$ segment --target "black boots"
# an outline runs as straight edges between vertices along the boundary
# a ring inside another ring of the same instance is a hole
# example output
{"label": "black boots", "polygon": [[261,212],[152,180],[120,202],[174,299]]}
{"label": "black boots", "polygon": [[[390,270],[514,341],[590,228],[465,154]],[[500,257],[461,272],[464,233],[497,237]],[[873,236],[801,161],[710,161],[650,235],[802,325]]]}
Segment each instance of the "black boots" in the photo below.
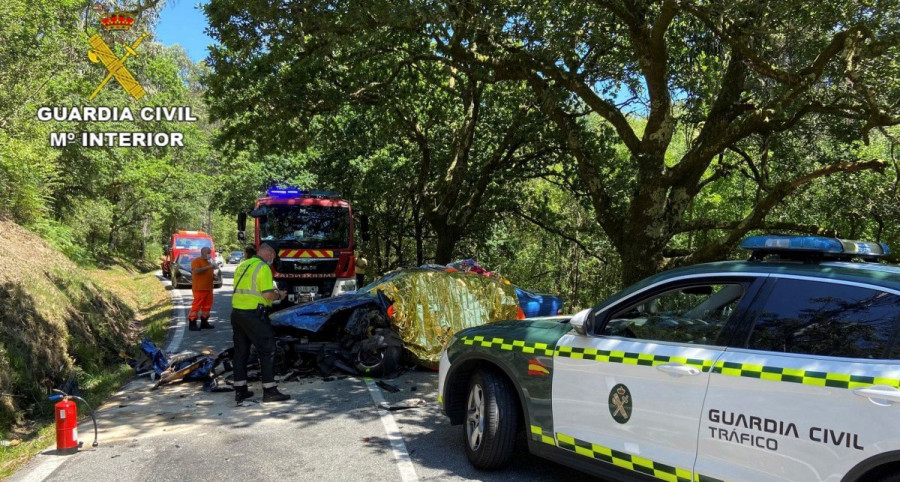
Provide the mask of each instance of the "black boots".
{"label": "black boots", "polygon": [[196,318],[195,320],[189,320],[189,331],[198,331],[202,329],[214,329],[215,327],[209,323],[208,318],[200,318],[201,324],[198,326]]}
{"label": "black boots", "polygon": [[249,388],[245,385],[243,386],[238,386],[234,387],[235,389],[235,401],[239,404],[245,400],[252,397],[255,394],[247,389]]}
{"label": "black boots", "polygon": [[[263,388],[263,402],[281,402],[290,400],[291,396],[290,395],[279,392],[277,387]],[[250,398],[255,394],[251,391],[249,391],[247,385],[235,386],[235,401],[239,404],[245,400]]]}
{"label": "black boots", "polygon": [[277,387],[272,387],[268,388],[264,388],[263,393],[263,402],[280,402],[289,400],[291,397],[290,395],[279,392]]}

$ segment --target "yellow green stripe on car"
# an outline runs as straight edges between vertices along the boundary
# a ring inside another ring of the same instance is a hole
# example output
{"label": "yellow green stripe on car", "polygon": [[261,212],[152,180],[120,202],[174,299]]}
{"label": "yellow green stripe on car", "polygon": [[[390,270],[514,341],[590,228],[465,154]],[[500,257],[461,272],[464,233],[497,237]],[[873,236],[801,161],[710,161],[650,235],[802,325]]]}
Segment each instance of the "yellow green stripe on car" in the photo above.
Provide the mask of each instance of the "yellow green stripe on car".
{"label": "yellow green stripe on car", "polygon": [[667,363],[679,363],[696,367],[705,372],[709,372],[713,365],[713,360],[697,359],[655,354],[600,350],[589,348],[582,348],[563,346],[558,346],[555,353],[558,356],[576,359],[583,359],[603,362],[645,366],[654,366]]}
{"label": "yellow green stripe on car", "polygon": [[554,350],[549,344],[540,342],[534,343],[530,343],[523,340],[507,340],[502,338],[478,336],[471,337],[467,336],[462,338],[463,345],[476,346],[511,351],[520,351],[524,353],[551,356],[555,354]]}
{"label": "yellow green stripe on car", "polygon": [[664,355],[561,346],[551,349],[547,343],[530,343],[524,340],[511,340],[494,337],[473,336],[461,339],[466,345],[512,351],[520,351],[530,354],[539,354],[608,363],[617,363],[641,366],[654,366],[666,363],[679,363],[699,368],[703,371],[722,375],[755,378],[763,380],[796,383],[826,387],[849,389],[879,385],[886,385],[900,389],[900,379],[838,373],[731,362],[689,358]]}
{"label": "yellow green stripe on car", "polygon": [[787,382],[826,387],[850,389],[879,385],[885,385],[900,389],[900,379],[866,376],[779,367],[720,361],[713,366],[713,373],[729,376],[746,377],[772,381]]}
{"label": "yellow green stripe on car", "polygon": [[614,465],[629,470],[651,476],[663,480],[673,482],[723,482],[718,479],[696,474],[689,470],[664,464],[642,457],[584,441],[562,433],[556,432],[554,436],[549,435],[550,431],[535,425],[531,425],[532,439],[587,457]]}

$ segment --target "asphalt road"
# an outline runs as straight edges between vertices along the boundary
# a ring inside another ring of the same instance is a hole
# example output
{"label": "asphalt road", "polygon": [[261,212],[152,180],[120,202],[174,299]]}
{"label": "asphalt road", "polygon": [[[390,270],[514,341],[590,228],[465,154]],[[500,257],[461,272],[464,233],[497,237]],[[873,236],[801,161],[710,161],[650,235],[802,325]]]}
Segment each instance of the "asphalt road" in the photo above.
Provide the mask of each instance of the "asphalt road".
{"label": "asphalt road", "polygon": [[[10,480],[91,481],[195,480],[390,480],[558,480],[585,479],[587,475],[530,455],[521,447],[507,470],[495,472],[478,471],[471,467],[465,457],[460,426],[451,427],[437,406],[437,372],[411,370],[388,382],[402,390],[395,394],[373,387],[374,395],[364,379],[350,376],[327,381],[317,377],[283,384],[279,388],[294,397],[289,403],[271,404],[245,402],[243,407],[234,406],[233,393],[205,393],[197,383],[183,383],[151,391],[152,382],[146,378],[134,380],[98,411],[100,446],[89,448],[93,436],[89,419],[82,420],[78,433],[86,448],[74,456],[57,456],[52,449],[42,453]],[[217,329],[181,333],[174,323],[164,347],[191,351],[208,347],[217,352],[231,346],[230,295],[234,265],[224,269],[225,285],[216,292],[211,321]],[[378,393],[391,404],[415,397],[427,401],[426,407],[390,412],[376,408]],[[191,295],[189,288],[176,291],[185,307],[190,305]],[[261,386],[251,383],[257,402],[261,400]],[[392,442],[388,428],[395,426],[399,432]]]}

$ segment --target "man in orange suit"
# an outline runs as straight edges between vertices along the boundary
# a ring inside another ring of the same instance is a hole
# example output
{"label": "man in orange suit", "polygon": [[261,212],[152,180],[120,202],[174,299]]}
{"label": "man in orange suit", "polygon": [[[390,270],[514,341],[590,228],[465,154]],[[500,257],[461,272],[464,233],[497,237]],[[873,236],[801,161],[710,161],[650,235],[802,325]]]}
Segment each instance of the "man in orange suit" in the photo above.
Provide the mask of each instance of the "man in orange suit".
{"label": "man in orange suit", "polygon": [[[216,265],[211,257],[211,250],[207,247],[201,248],[201,255],[191,262],[193,302],[188,316],[189,324],[189,330],[194,331],[198,331],[201,329],[210,329],[215,328],[209,322],[209,317],[213,302],[214,277]],[[197,326],[198,317],[201,322],[200,326]]]}

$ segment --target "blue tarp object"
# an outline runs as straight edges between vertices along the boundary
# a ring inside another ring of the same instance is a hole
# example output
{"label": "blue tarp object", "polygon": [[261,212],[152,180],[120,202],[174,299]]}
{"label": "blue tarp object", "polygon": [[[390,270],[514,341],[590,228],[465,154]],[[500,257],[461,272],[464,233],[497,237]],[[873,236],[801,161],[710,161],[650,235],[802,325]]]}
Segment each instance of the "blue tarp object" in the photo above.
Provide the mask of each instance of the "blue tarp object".
{"label": "blue tarp object", "polygon": [[170,365],[169,357],[151,341],[145,338],[141,343],[141,349],[152,362],[153,369],[158,377],[165,371],[176,372],[185,368],[193,364],[202,359],[202,362],[199,367],[184,377],[183,380],[204,380],[208,379],[213,369],[213,358],[208,355],[199,354],[193,355],[186,353],[188,356],[175,356],[179,359]]}
{"label": "blue tarp object", "polygon": [[153,342],[146,338],[144,338],[141,343],[141,349],[152,362],[153,369],[157,375],[159,375],[168,368],[169,362],[164,352],[156,346]]}
{"label": "blue tarp object", "polygon": [[523,312],[526,318],[545,316],[553,316],[557,315],[562,307],[562,299],[554,295],[533,293],[517,287],[515,289],[519,301],[519,305]]}

